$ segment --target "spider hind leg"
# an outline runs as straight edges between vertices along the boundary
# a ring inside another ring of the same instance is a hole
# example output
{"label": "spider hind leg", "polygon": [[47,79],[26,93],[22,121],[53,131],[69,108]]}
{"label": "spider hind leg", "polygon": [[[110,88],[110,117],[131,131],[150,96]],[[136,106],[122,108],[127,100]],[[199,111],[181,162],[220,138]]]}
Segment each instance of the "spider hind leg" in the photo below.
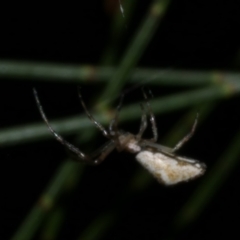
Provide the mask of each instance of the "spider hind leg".
{"label": "spider hind leg", "polygon": [[199,113],[197,113],[195,119],[194,123],[193,124],[190,132],[176,144],[172,151],[172,152],[176,152],[178,150],[194,135],[197,125],[198,121]]}

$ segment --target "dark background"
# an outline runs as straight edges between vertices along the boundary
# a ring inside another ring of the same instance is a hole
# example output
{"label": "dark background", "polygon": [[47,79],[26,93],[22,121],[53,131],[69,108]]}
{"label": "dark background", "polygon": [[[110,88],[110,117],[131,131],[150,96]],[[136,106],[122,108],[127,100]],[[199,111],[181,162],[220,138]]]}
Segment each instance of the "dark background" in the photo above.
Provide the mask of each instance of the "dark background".
{"label": "dark background", "polygon": [[[118,153],[114,152],[103,164],[96,168],[86,167],[85,171],[78,189],[72,194],[71,200],[62,200],[66,209],[66,215],[58,239],[76,239],[96,217],[106,212],[117,211],[117,217],[111,228],[98,239],[209,239],[238,234],[239,199],[239,170],[237,166],[203,211],[197,220],[181,231],[174,227],[174,217],[191,195],[202,179],[168,188],[160,185],[154,180],[146,190],[125,196],[126,189],[134,171],[140,167],[134,160],[134,156],[127,153]],[[74,64],[89,64],[98,65],[109,41],[111,21],[114,11],[118,11],[118,5],[110,7],[112,1],[84,1],[75,6],[67,3],[52,9],[48,6],[29,6],[29,11],[12,11],[6,8],[1,31],[0,59],[19,60]],[[239,5],[226,1],[172,1],[167,13],[160,26],[139,62],[138,67],[203,70],[238,71],[239,63]],[[67,154],[63,147],[53,139],[3,148],[0,151],[2,179],[2,219],[0,239],[9,239],[17,229],[45,188],[61,163],[66,159]],[[32,93],[32,87],[37,87],[42,103],[50,119],[70,116],[82,112],[77,95],[77,84],[22,80],[0,78],[0,124],[2,129],[41,121]],[[216,106],[207,120],[200,125],[192,141],[182,149],[182,153],[207,163],[209,175],[212,168],[228,146],[239,127],[239,97],[217,101]],[[119,60],[145,15],[150,1],[138,1],[132,20],[125,28],[125,36],[116,54]],[[171,127],[187,110],[183,110],[157,117],[160,138],[166,134]],[[87,103],[91,104],[104,85],[84,84],[82,88]],[[157,97],[188,90],[182,87],[169,88],[165,87],[153,87],[152,92]],[[126,104],[141,98],[141,92],[139,88],[126,97]],[[123,128],[132,132],[137,132],[139,121],[121,124]],[[85,148],[94,149],[102,144],[104,140],[100,135]],[[69,136],[68,139],[74,141],[75,136]],[[126,84],[125,89],[132,86]]]}

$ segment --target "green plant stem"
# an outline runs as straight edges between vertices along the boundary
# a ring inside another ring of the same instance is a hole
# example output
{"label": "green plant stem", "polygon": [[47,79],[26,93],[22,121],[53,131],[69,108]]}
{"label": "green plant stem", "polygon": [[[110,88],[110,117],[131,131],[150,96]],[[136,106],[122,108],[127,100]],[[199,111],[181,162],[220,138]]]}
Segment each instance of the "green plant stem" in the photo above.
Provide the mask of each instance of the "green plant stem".
{"label": "green plant stem", "polygon": [[[1,147],[5,146],[9,146],[19,144],[21,144],[34,141],[47,139],[49,134],[49,132],[45,125],[41,123],[37,124],[31,124],[18,127],[14,127],[0,131],[1,136],[0,137],[0,145]],[[57,131],[59,131],[63,134],[67,134],[76,133],[77,128],[78,129],[82,129],[90,127],[92,127],[92,125],[86,117],[87,116],[74,116],[76,117],[72,117],[61,120],[51,121],[51,124],[53,128]],[[99,116],[100,121],[102,116]]]}
{"label": "green plant stem", "polygon": [[108,230],[110,226],[112,226],[115,221],[116,215],[116,213],[111,211],[112,212],[107,212],[95,218],[91,224],[81,233],[79,238],[77,239],[80,240],[92,240],[101,239],[101,237],[105,234],[106,230]]}
{"label": "green plant stem", "polygon": [[153,35],[166,11],[167,7],[171,0],[155,0],[150,7],[150,9],[142,25],[138,31],[136,36],[134,37],[132,42],[128,48],[121,62],[119,67],[111,78],[109,83],[101,96],[100,100],[102,100],[99,109],[104,109],[107,103],[109,96],[113,96],[117,95],[118,91],[122,88],[127,80],[127,76],[129,75],[131,69],[133,69],[136,65],[147,45],[150,41]]}
{"label": "green plant stem", "polygon": [[[66,65],[46,63],[7,61],[2,60],[0,63],[0,78],[12,78],[22,80],[36,80],[48,82],[51,81],[71,83],[77,83],[75,84],[90,82],[88,83],[97,82],[105,82],[112,78],[116,69],[112,67],[99,67],[88,65]],[[149,69],[139,68],[133,70],[129,76],[130,83],[136,83],[156,85],[179,86],[201,86],[209,84],[221,84],[225,82],[237,82],[240,78],[240,74],[236,73],[216,71],[192,71],[168,69]]]}
{"label": "green plant stem", "polygon": [[120,44],[124,38],[126,33],[127,33],[126,28],[128,25],[132,15],[133,15],[134,11],[136,7],[137,0],[132,0],[130,1],[122,1],[122,4],[124,4],[123,9],[124,7],[124,17],[122,14],[119,7],[119,11],[115,14],[112,22],[111,31],[111,35],[109,38],[109,42],[106,47],[106,48],[103,52],[103,56],[101,61],[101,65],[104,66],[113,66],[117,64],[117,58],[119,54],[120,48]]}
{"label": "green plant stem", "polygon": [[59,169],[46,191],[42,195],[27,217],[13,237],[12,240],[27,240],[32,239],[36,231],[45,218],[47,214],[51,210],[62,191],[63,185],[69,182],[69,176],[75,175],[79,177],[79,170],[82,166],[71,161],[65,161]]}
{"label": "green plant stem", "polygon": [[62,206],[56,206],[51,213],[50,212],[48,218],[47,216],[47,221],[46,221],[41,234],[40,240],[52,240],[56,239],[57,236],[63,222],[64,222],[65,212]]}
{"label": "green plant stem", "polygon": [[[172,111],[174,110],[188,107],[205,102],[213,101],[233,95],[240,92],[240,81],[236,85],[226,85],[201,89],[194,90],[162,98],[155,99],[151,100],[151,106],[155,114],[158,114]],[[35,141],[41,139],[46,139],[51,137],[51,134],[47,131],[46,127],[43,123],[41,124],[35,124],[22,127],[16,127],[0,131],[0,146],[4,146],[25,143],[31,141]],[[73,117],[63,120],[54,121],[50,121],[53,127],[57,131],[62,134],[66,134],[75,133],[80,130],[92,126],[92,124],[85,115]],[[136,104],[132,104],[123,108],[120,117],[121,121],[127,121],[136,119],[140,117],[140,108]],[[100,114],[94,114],[95,118],[103,124],[108,124],[113,117],[114,111],[108,111],[109,114],[104,113]]]}

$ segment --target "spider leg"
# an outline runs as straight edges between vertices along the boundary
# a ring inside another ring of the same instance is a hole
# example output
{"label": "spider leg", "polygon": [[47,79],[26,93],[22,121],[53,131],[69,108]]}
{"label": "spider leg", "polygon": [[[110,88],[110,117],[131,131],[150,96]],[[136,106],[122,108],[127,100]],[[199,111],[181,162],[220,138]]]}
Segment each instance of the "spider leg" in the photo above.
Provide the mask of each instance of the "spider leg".
{"label": "spider leg", "polygon": [[114,117],[111,121],[109,125],[109,133],[111,137],[115,143],[115,145],[118,151],[122,151],[122,146],[119,139],[119,131],[118,127],[119,115],[122,105],[124,97],[124,94],[122,94],[120,98],[120,100],[118,105],[116,109],[116,112]]}
{"label": "spider leg", "polygon": [[147,115],[145,110],[143,104],[140,104],[140,105],[142,112],[141,122],[139,132],[136,136],[136,139],[139,141],[142,137],[143,134],[147,127]]}
{"label": "spider leg", "polygon": [[109,135],[107,131],[100,123],[96,121],[92,115],[91,115],[86,106],[84,101],[83,100],[82,95],[80,91],[80,86],[78,89],[78,93],[82,107],[84,108],[84,110],[88,117],[95,125],[102,133],[105,137],[109,137]]}
{"label": "spider leg", "polygon": [[119,130],[118,129],[119,113],[120,113],[124,97],[124,94],[122,94],[120,98],[119,104],[118,105],[116,109],[116,112],[114,117],[111,121],[109,125],[109,129],[110,135],[115,136],[113,135],[118,134]]}
{"label": "spider leg", "polygon": [[140,142],[140,146],[144,148],[148,148],[148,147],[156,150],[163,153],[171,154],[172,152],[172,148],[167,147],[159,144],[157,143],[153,143],[152,141],[146,140],[145,139]]}
{"label": "spider leg", "polygon": [[[98,165],[104,161],[105,159],[115,148],[116,147],[114,142],[110,140],[105,144],[99,148],[92,154],[88,156],[91,161],[90,161],[85,162],[89,165]],[[79,157],[74,154],[71,152],[70,151],[71,157],[72,159],[78,161],[79,161]]]}
{"label": "spider leg", "polygon": [[153,136],[153,138],[151,139],[149,139],[149,141],[156,142],[158,138],[158,134],[156,122],[155,117],[155,115],[154,115],[151,107],[146,94],[143,88],[142,90],[143,94],[145,101],[145,102],[147,109],[148,113],[150,116],[150,120],[152,128]]}
{"label": "spider leg", "polygon": [[101,147],[94,152],[91,156],[92,159],[94,159],[93,163],[95,164],[93,165],[97,165],[101,163],[116,147],[116,145],[114,141],[111,140],[109,141]]}
{"label": "spider leg", "polygon": [[46,124],[48,128],[51,133],[56,139],[58,141],[63,145],[71,152],[75,154],[78,158],[78,160],[80,159],[87,162],[91,162],[91,158],[87,155],[85,154],[76,147],[67,141],[61,136],[53,130],[53,129],[49,123],[49,122],[45,114],[42,106],[39,99],[36,89],[33,89],[34,96],[39,110],[41,115],[41,116]]}
{"label": "spider leg", "polygon": [[182,139],[176,144],[172,151],[173,152],[175,152],[181,148],[193,135],[195,131],[197,124],[199,115],[198,112],[195,118],[195,120],[190,132]]}

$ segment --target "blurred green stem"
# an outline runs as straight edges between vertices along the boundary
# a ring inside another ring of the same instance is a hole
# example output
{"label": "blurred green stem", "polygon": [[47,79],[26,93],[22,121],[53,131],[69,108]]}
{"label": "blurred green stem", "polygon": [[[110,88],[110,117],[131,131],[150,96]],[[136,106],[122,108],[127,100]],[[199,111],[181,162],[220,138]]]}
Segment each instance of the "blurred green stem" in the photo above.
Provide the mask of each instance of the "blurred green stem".
{"label": "blurred green stem", "polygon": [[112,226],[115,221],[116,215],[116,213],[111,211],[112,212],[106,212],[101,215],[96,217],[88,227],[81,233],[79,238],[77,239],[80,240],[92,240],[101,239],[101,238],[110,227],[111,226]]}
{"label": "blurred green stem", "polygon": [[42,236],[38,238],[41,240],[52,240],[56,239],[57,236],[63,222],[64,222],[65,212],[63,206],[58,206],[60,205],[56,206],[55,207],[51,213],[50,211],[48,218],[47,216],[47,220],[44,225],[43,228],[41,235]]}
{"label": "blurred green stem", "polygon": [[[109,81],[110,78],[113,79],[113,75],[117,68],[109,67],[97,67],[89,65],[65,65],[48,63],[26,62],[6,61],[2,60],[0,63],[0,78],[13,78],[16,80],[22,80],[22,79],[31,81],[36,80],[47,82],[51,81],[71,83],[76,83],[76,84],[89,82],[89,83]],[[168,69],[150,69],[139,68],[132,70],[128,78],[131,83],[158,85],[177,86],[201,86],[209,84],[220,85],[226,82],[235,84],[240,78],[240,74],[236,73],[216,71],[192,71]]]}
{"label": "blurred green stem", "polygon": [[170,2],[170,0],[154,0],[150,7],[150,9],[144,21],[133,40],[126,51],[122,60],[121,61],[119,66],[114,74],[110,79],[109,83],[104,90],[100,98],[101,102],[99,109],[104,109],[110,96],[114,96],[118,94],[119,89],[123,89],[122,88],[128,79],[127,77],[132,69],[136,66],[137,63],[151,39],[157,28],[162,18],[163,17]]}
{"label": "blurred green stem", "polygon": [[109,38],[108,42],[110,43],[106,44],[106,48],[103,52],[103,56],[101,61],[101,65],[104,66],[113,66],[117,64],[117,57],[119,54],[120,48],[120,44],[124,38],[126,33],[127,33],[126,29],[133,13],[136,8],[137,0],[133,0],[129,1],[124,1],[120,2],[125,6],[123,6],[124,10],[124,18],[120,10],[120,8],[117,9],[119,9],[117,13],[115,13],[111,26],[111,34]]}
{"label": "blurred green stem", "polygon": [[[48,188],[42,195],[38,201],[20,227],[11,240],[31,240],[39,226],[43,221],[47,214],[52,208],[54,206],[57,199],[61,193],[64,185],[69,183],[69,176],[80,176],[79,169],[82,168],[82,165],[75,163],[71,161],[65,161],[59,169]],[[77,184],[77,181],[74,183]]]}
{"label": "blurred green stem", "polygon": [[[226,85],[206,88],[189,91],[171,96],[164,97],[151,100],[151,106],[155,114],[158,114],[173,111],[179,109],[188,107],[205,102],[214,101],[222,98],[229,97],[235,94],[240,92],[240,81],[236,85]],[[49,133],[44,123],[40,124],[34,124],[22,127],[16,127],[0,131],[0,146],[4,146],[18,144],[36,140],[41,139],[51,138],[52,137]],[[75,133],[80,130],[92,126],[92,124],[85,115],[70,118],[63,120],[54,121],[50,121],[53,128],[58,132],[62,134],[64,133],[66,134]],[[133,104],[123,108],[121,112],[120,117],[121,121],[126,121],[133,120],[139,118],[141,114],[140,109],[137,104]],[[94,114],[95,118],[103,124],[108,124],[114,115],[114,111],[110,111],[99,114]]]}

